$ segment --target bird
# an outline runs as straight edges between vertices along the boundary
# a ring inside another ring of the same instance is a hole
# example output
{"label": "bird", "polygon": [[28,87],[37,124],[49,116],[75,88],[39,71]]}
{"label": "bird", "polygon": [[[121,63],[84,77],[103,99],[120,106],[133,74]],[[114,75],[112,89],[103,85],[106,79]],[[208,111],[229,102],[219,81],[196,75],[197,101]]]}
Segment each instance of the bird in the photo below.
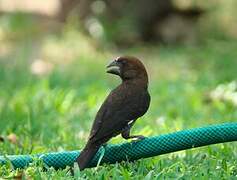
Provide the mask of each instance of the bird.
{"label": "bird", "polygon": [[130,135],[130,130],[138,118],[144,115],[147,111],[149,107],[151,98],[148,89],[148,75],[144,65],[138,58],[131,56],[121,56],[114,59],[107,67],[107,73],[119,76],[121,80],[121,84],[111,91],[101,106],[97,113],[91,129],[89,137],[87,142],[84,148],[80,153],[76,160],[78,164],[80,170],[84,170],[88,166],[90,162],[101,146],[105,145],[111,138],[116,136],[120,134],[125,139],[131,139],[141,140],[145,138],[144,136],[140,135]]}

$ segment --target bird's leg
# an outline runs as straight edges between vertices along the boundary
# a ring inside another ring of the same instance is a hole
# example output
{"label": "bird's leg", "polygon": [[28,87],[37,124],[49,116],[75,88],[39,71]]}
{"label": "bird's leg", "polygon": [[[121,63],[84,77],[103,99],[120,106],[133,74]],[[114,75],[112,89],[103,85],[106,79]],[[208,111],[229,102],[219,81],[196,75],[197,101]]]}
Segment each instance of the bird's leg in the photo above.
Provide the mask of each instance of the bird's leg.
{"label": "bird's leg", "polygon": [[143,135],[130,135],[130,130],[133,125],[134,124],[136,120],[132,120],[134,121],[128,123],[128,124],[121,133],[121,134],[124,139],[128,139],[135,138],[138,140],[141,140],[145,138]]}

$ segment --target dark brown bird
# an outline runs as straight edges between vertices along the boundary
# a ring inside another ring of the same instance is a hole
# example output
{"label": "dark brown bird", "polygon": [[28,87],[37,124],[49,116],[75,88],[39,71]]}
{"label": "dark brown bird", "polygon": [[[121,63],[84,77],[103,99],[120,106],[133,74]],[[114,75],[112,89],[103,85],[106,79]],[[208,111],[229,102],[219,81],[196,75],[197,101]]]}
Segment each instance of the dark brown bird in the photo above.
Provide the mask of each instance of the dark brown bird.
{"label": "dark brown bird", "polygon": [[123,138],[127,139],[131,138],[135,138],[140,139],[145,138],[141,135],[130,135],[130,129],[137,119],[145,114],[149,107],[150,101],[150,96],[148,90],[148,76],[145,68],[141,61],[134,57],[125,56],[123,57],[118,57],[111,63],[107,67],[107,73],[109,73],[120,76],[122,83],[112,91],[108,96],[100,108],[95,118],[90,134],[88,141],[85,147],[81,152],[77,160],[80,170],[82,170],[87,167],[88,164],[94,156],[100,147],[108,141],[113,137],[121,134]]}

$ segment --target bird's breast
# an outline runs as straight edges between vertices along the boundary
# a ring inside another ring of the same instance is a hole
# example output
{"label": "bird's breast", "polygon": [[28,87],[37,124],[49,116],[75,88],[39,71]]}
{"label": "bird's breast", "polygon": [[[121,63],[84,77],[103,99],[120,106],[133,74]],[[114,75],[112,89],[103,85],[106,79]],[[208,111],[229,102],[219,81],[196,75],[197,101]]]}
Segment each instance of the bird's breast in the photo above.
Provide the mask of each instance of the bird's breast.
{"label": "bird's breast", "polygon": [[141,89],[134,87],[129,89],[124,93],[122,103],[123,104],[122,108],[123,110],[128,112],[128,119],[130,120],[138,118],[143,115],[145,114],[149,107],[150,101],[150,97],[148,91],[145,89]]}

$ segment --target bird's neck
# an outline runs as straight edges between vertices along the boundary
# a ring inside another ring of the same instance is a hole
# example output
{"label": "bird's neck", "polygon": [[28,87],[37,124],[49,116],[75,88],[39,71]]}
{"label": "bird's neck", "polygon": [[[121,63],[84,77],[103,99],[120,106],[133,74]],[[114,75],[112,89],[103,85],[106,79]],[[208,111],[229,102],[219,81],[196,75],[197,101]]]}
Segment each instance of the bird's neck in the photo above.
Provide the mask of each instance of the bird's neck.
{"label": "bird's neck", "polygon": [[136,87],[140,87],[146,89],[148,88],[148,78],[146,77],[142,77],[140,78],[130,79],[122,80],[122,84],[128,86],[132,86],[136,88]]}

